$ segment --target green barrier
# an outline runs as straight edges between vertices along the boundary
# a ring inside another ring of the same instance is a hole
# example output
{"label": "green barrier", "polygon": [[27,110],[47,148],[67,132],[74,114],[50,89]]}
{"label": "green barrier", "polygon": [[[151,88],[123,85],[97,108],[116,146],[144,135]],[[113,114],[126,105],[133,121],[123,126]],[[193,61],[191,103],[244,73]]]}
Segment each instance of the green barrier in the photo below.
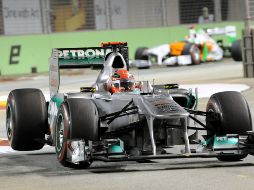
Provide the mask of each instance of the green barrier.
{"label": "green barrier", "polygon": [[[136,48],[143,46],[147,47],[151,47],[162,44],[170,43],[176,41],[183,40],[186,35],[188,35],[188,25],[159,28],[133,29],[102,31],[90,31],[66,33],[59,33],[43,35],[5,36],[0,37],[0,75],[6,75],[27,74],[33,72],[48,72],[48,58],[50,57],[52,48],[90,47],[99,46],[101,42],[116,41],[127,41],[129,47],[130,59],[133,59]],[[196,25],[196,28],[204,28],[223,27],[229,25],[233,25],[237,27],[237,37],[240,38],[243,27],[243,22],[226,22],[222,23],[217,23],[200,25]],[[221,39],[218,35],[216,38]],[[225,36],[223,40],[227,40]]]}

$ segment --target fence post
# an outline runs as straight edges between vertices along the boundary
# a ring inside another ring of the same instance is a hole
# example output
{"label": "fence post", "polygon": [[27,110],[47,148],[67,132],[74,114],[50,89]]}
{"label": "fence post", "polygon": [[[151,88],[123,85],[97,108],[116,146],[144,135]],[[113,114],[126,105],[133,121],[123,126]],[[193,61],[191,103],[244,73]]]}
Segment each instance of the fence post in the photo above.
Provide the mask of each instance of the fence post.
{"label": "fence post", "polygon": [[250,21],[251,17],[250,19],[250,13],[249,0],[245,0],[245,8],[246,12],[245,25],[245,30],[246,34],[249,33],[250,33]]}
{"label": "fence post", "polygon": [[242,45],[242,51],[243,65],[244,77],[247,78],[253,78],[254,76],[254,30],[252,29],[250,29],[250,13],[249,0],[245,0],[246,17],[245,20],[245,28],[243,32]]}
{"label": "fence post", "polygon": [[51,21],[50,23],[51,17],[51,12],[49,2],[49,0],[40,0],[41,12],[41,16],[42,20],[41,18],[42,21],[43,33],[51,33]]}
{"label": "fence post", "polygon": [[215,22],[221,22],[222,21],[221,10],[222,12],[221,7],[221,0],[214,0],[214,4],[215,12],[214,10],[215,16]]}
{"label": "fence post", "polygon": [[166,27],[167,25],[168,27],[167,14],[167,4],[166,0],[161,0],[161,4],[162,18],[162,26]]}
{"label": "fence post", "polygon": [[106,5],[105,3],[106,7],[105,5],[106,13],[106,25],[108,30],[111,30],[112,28],[112,15],[111,10],[112,12],[111,7],[111,0],[107,0],[105,1]]}

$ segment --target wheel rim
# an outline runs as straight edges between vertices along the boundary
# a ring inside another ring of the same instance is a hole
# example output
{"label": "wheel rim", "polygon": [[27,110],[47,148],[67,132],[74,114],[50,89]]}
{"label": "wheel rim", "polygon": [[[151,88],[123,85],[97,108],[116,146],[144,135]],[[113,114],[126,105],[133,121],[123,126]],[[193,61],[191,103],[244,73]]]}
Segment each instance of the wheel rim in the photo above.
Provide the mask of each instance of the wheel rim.
{"label": "wheel rim", "polygon": [[11,141],[13,136],[13,116],[12,111],[9,105],[8,105],[7,109],[6,122],[6,127],[8,140]]}
{"label": "wheel rim", "polygon": [[[200,52],[198,48],[194,48],[193,53],[193,57],[195,61],[196,62],[199,62],[200,60]],[[194,63],[196,64],[198,63],[196,63]]]}
{"label": "wheel rim", "polygon": [[57,119],[56,132],[55,130],[56,136],[56,144],[55,146],[58,152],[60,152],[62,149],[64,145],[64,126],[63,115],[61,114],[60,113]]}

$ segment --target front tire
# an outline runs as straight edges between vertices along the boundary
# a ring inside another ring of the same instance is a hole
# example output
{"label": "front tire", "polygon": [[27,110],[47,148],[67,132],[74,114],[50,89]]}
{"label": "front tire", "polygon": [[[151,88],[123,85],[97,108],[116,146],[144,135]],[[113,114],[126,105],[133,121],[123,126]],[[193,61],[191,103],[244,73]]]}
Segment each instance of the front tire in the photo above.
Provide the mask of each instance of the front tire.
{"label": "front tire", "polygon": [[[88,118],[84,112],[73,112],[71,111],[74,105],[79,105],[76,103],[79,103],[79,99],[71,99],[71,101],[63,103],[61,107],[58,112],[57,119],[54,131],[54,140],[55,148],[58,160],[62,165],[66,167],[77,168],[87,168],[92,164],[92,160],[90,157],[83,161],[76,163],[72,163],[68,158],[68,148],[71,142],[71,127],[74,127],[72,121],[74,119],[78,119],[76,115],[80,117],[84,117]],[[87,126],[83,124],[85,123],[80,123],[79,128],[84,128]],[[86,112],[90,112],[89,107],[83,107],[88,111]],[[78,111],[79,109],[75,106]]]}
{"label": "front tire", "polygon": [[7,136],[11,146],[14,150],[23,151],[39,150],[44,146],[45,138],[45,134],[48,126],[47,121],[47,105],[43,93],[38,89],[17,89],[10,92],[7,100],[6,115],[6,124]]}
{"label": "front tire", "polygon": [[[219,114],[219,121],[212,121],[207,117],[206,123],[207,127],[215,130],[207,132],[208,137],[213,137],[214,135],[219,136],[223,136],[227,134],[243,134],[247,132],[252,130],[252,121],[250,113],[249,107],[244,97],[239,92],[230,91],[220,92],[212,95],[209,100],[207,105],[206,112],[213,112]],[[247,153],[242,155],[236,155],[229,157],[218,157],[218,160],[225,161],[239,161],[247,156]]]}

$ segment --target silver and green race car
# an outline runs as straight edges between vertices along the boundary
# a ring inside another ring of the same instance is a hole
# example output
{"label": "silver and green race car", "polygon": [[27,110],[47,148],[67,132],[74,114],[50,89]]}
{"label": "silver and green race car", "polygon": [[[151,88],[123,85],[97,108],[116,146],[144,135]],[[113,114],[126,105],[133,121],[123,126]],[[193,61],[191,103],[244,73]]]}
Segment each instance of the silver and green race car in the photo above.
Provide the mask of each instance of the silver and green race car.
{"label": "silver and green race car", "polygon": [[[147,81],[136,81],[142,86],[137,90],[127,90],[123,92],[111,93],[105,89],[105,85],[116,70],[123,69],[128,70],[128,52],[127,43],[104,43],[102,47],[53,49],[52,55],[49,60],[50,64],[49,80],[50,88],[50,101],[46,102],[43,93],[38,89],[15,89],[9,93],[6,110],[7,116],[6,126],[8,138],[13,149],[20,151],[28,151],[41,149],[46,144],[50,145],[55,147],[57,159],[63,166],[78,168],[87,168],[96,160],[108,162],[127,161],[138,161],[156,159],[186,158],[203,157],[215,157],[223,161],[237,161],[243,159],[249,154],[254,154],[254,138],[249,107],[244,97],[239,92],[229,91],[213,94],[208,101],[206,111],[197,111],[198,98],[196,93],[186,89],[180,89],[177,84],[152,85]],[[95,83],[90,87],[81,87],[79,92],[59,92],[60,78],[60,70],[68,68],[76,69],[91,68],[101,70]],[[203,136],[197,133],[202,130]]]}

